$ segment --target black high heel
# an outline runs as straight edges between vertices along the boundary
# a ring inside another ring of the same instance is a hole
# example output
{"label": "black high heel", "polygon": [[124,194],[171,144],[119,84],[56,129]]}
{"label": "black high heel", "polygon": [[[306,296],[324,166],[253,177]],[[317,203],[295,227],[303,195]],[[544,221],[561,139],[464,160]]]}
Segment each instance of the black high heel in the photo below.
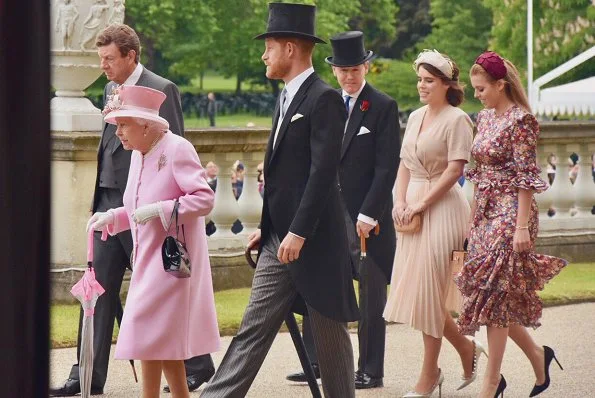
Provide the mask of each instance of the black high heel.
{"label": "black high heel", "polygon": [[544,360],[545,382],[540,385],[535,385],[532,390],[529,397],[533,397],[538,395],[544,391],[549,387],[550,383],[549,367],[553,359],[554,359],[562,371],[563,368],[556,357],[554,352],[551,348],[547,346],[543,346],[544,350]]}
{"label": "black high heel", "polygon": [[499,396],[503,398],[504,396],[504,390],[506,389],[507,385],[506,381],[503,375],[501,373],[501,378],[494,396],[494,398],[498,398]]}

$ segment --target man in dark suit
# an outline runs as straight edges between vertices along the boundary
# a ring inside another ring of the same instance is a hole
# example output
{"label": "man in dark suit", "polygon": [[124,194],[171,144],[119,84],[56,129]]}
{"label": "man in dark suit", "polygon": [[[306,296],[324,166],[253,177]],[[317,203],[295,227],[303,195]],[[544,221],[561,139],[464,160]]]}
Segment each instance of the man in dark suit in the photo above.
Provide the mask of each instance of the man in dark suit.
{"label": "man in dark suit", "polygon": [[267,67],[266,76],[270,79],[281,79],[286,83],[277,103],[264,163],[265,183],[261,227],[249,237],[250,246],[260,242],[260,253],[252,287],[250,300],[240,327],[212,381],[204,391],[202,398],[240,398],[246,395],[287,313],[293,308],[307,309],[310,318],[321,371],[324,394],[329,398],[349,398],[355,396],[353,354],[347,324],[358,317],[337,175],[343,131],[346,115],[340,96],[314,73],[312,66],[312,53],[315,43],[324,43],[314,33],[315,6],[270,2],[267,32],[255,38],[265,40],[265,51],[262,58]]}
{"label": "man in dark suit", "polygon": [[215,96],[213,92],[209,92],[207,96],[207,115],[209,119],[210,125],[210,127],[215,127],[216,107],[217,109],[216,103]]}
{"label": "man in dark suit", "polygon": [[[184,135],[183,117],[178,89],[172,82],[161,77],[146,69],[139,63],[140,55],[140,41],[134,30],[125,24],[113,24],[104,29],[97,37],[96,43],[100,60],[100,65],[109,81],[104,90],[104,103],[120,84],[135,85],[150,87],[164,92],[167,97],[160,110],[160,115],[168,121],[172,132],[179,135]],[[94,247],[94,265],[96,278],[106,291],[97,301],[94,318],[94,359],[91,391],[92,395],[102,394],[106,382],[113,329],[116,316],[122,309],[119,294],[125,270],[129,263],[132,246],[131,232],[127,231],[102,241],[100,232],[95,232]],[[122,200],[127,181],[131,155],[131,151],[124,150],[120,141],[115,134],[117,126],[105,123],[98,150],[98,165],[91,214],[122,206]],[[187,379],[190,392],[214,375],[214,365],[210,354],[186,360]],[[62,387],[50,389],[50,396],[70,396],[80,393],[79,367],[76,363],[72,368],[68,379]],[[77,359],[80,354],[80,343],[82,319],[83,313],[81,309],[79,324]]]}
{"label": "man in dark suit", "polygon": [[[383,387],[385,339],[386,326],[382,315],[386,302],[386,287],[390,280],[396,245],[395,232],[391,216],[392,204],[391,191],[395,181],[399,160],[400,145],[398,111],[395,100],[377,90],[364,80],[374,52],[365,50],[362,32],[353,31],[342,33],[332,38],[333,56],[326,59],[338,80],[348,116],[343,139],[339,174],[342,196],[346,209],[346,222],[355,273],[359,275],[360,319],[358,327],[359,349],[358,369],[355,376],[355,388],[360,389]],[[304,341],[316,374],[318,366],[307,316],[304,320]],[[365,264],[359,260],[359,238],[363,234],[367,239],[368,249]],[[305,382],[306,378],[302,371],[287,376],[289,381]],[[378,223],[381,233],[377,236],[370,233]],[[365,266],[365,271],[359,268]]]}

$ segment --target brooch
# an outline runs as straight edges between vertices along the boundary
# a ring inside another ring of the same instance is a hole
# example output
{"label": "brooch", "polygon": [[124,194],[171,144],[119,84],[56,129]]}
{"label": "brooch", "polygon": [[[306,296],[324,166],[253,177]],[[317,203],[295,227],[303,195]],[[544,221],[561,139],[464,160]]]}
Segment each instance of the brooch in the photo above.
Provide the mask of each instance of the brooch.
{"label": "brooch", "polygon": [[166,165],[167,161],[166,155],[163,153],[162,152],[158,161],[158,171],[160,171]]}

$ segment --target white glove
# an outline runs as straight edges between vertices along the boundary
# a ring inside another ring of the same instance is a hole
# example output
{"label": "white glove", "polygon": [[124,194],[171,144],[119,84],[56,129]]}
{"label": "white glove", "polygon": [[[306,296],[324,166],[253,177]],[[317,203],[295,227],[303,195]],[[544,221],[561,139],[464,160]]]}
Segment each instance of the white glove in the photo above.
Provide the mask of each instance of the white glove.
{"label": "white glove", "polygon": [[91,227],[94,231],[103,231],[106,226],[113,224],[115,219],[114,214],[110,209],[106,212],[97,212],[93,214],[87,223],[86,229],[87,233]]}
{"label": "white glove", "polygon": [[160,211],[161,207],[160,202],[142,206],[136,209],[132,215],[132,219],[138,224],[144,225],[148,221],[153,218],[160,216]]}

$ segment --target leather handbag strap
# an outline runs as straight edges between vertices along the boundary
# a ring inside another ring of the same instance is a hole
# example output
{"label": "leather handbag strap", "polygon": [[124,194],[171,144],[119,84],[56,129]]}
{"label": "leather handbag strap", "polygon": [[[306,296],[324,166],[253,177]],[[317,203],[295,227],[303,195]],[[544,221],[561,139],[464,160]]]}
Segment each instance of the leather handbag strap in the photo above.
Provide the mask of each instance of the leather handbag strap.
{"label": "leather handbag strap", "polygon": [[[180,204],[179,199],[175,199],[174,204],[174,205],[168,226],[168,233],[175,216],[176,234],[176,240],[180,241],[179,240],[179,232],[178,215],[178,211]],[[182,224],[182,229],[184,241],[185,243],[185,232],[184,227]]]}

